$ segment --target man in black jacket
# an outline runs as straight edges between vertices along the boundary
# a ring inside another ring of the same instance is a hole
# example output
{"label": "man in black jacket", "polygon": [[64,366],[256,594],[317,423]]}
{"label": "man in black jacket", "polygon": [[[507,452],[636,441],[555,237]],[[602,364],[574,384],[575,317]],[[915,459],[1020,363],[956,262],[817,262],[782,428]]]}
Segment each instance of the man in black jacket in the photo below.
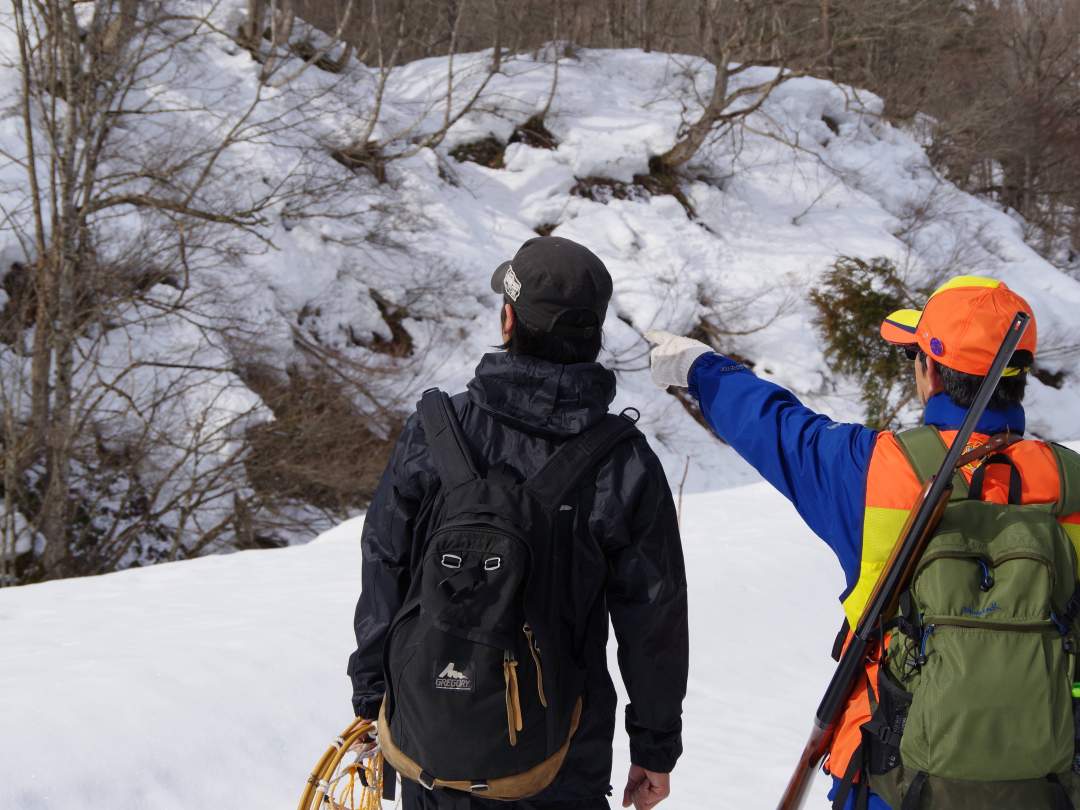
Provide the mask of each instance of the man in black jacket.
{"label": "man in black jacket", "polygon": [[[576,557],[569,592],[587,618],[587,680],[582,719],[557,779],[535,799],[510,803],[446,797],[411,783],[404,784],[404,810],[430,810],[446,806],[527,810],[595,810],[608,807],[617,697],[605,663],[609,616],[616,633],[620,669],[630,700],[625,717],[633,762],[623,794],[623,806],[646,810],[663,800],[670,792],[669,775],[681,753],[681,705],[687,688],[688,644],[685,572],[675,509],[662,466],[642,436],[619,444],[598,467],[594,482],[582,489],[575,530]],[[605,415],[615,393],[615,375],[596,362],[612,283],[603,263],[583,246],[556,236],[526,241],[512,261],[498,266],[491,288],[505,297],[501,314],[504,351],[485,355],[466,391],[451,400],[479,467],[508,464],[523,478],[533,475],[562,443],[592,426]],[[350,658],[354,711],[360,717],[377,718],[384,691],[383,648],[388,626],[404,600],[425,534],[424,523],[440,484],[416,415],[407,423],[369,508],[362,536],[362,591],[354,617],[358,648]]]}

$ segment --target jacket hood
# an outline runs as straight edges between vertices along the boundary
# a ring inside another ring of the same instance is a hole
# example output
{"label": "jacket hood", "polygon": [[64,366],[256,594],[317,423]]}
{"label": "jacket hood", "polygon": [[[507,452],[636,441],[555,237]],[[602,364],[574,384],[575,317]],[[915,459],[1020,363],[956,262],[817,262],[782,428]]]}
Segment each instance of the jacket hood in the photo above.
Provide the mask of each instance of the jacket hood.
{"label": "jacket hood", "polygon": [[525,430],[561,436],[576,435],[599,421],[614,398],[616,386],[614,373],[598,363],[562,365],[531,357],[500,352],[484,354],[468,387],[469,397],[477,406],[499,418]]}

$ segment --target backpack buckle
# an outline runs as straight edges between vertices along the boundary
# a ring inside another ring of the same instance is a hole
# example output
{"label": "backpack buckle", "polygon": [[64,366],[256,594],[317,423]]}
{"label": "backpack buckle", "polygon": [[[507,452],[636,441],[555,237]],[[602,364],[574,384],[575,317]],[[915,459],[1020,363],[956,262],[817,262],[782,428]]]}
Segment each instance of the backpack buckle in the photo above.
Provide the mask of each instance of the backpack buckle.
{"label": "backpack buckle", "polygon": [[502,562],[501,557],[495,556],[494,557],[490,557],[484,560],[483,566],[484,570],[488,572],[495,571],[501,568],[501,564]]}
{"label": "backpack buckle", "polygon": [[898,748],[902,739],[902,735],[894,732],[892,728],[882,722],[878,727],[870,732],[882,743],[893,748]]}
{"label": "backpack buckle", "polygon": [[442,554],[441,563],[445,568],[458,569],[462,567],[462,557],[458,555],[449,553]]}

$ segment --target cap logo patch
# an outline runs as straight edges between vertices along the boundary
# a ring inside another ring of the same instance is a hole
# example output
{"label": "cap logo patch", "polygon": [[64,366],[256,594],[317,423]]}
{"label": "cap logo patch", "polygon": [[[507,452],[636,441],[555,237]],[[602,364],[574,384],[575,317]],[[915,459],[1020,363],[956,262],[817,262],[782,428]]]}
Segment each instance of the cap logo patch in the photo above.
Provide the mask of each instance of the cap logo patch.
{"label": "cap logo patch", "polygon": [[937,338],[932,338],[930,342],[930,348],[932,353],[936,356],[942,356],[944,353],[944,347],[941,341]]}
{"label": "cap logo patch", "polygon": [[517,301],[520,295],[522,286],[511,264],[507,269],[504,275],[503,284],[504,293],[513,301]]}

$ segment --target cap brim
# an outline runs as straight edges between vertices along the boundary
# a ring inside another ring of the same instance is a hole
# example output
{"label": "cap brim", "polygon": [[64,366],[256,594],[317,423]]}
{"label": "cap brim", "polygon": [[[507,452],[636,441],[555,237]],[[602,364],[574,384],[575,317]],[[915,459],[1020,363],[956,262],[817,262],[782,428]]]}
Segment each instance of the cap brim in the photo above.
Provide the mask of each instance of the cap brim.
{"label": "cap brim", "polygon": [[917,341],[916,333],[918,324],[922,316],[922,311],[906,309],[893,312],[883,321],[880,327],[880,334],[887,342],[897,345],[906,346],[915,345]]}
{"label": "cap brim", "polygon": [[506,269],[511,265],[511,261],[505,261],[497,267],[493,273],[490,284],[492,291],[501,295],[505,294],[504,287],[504,280]]}

